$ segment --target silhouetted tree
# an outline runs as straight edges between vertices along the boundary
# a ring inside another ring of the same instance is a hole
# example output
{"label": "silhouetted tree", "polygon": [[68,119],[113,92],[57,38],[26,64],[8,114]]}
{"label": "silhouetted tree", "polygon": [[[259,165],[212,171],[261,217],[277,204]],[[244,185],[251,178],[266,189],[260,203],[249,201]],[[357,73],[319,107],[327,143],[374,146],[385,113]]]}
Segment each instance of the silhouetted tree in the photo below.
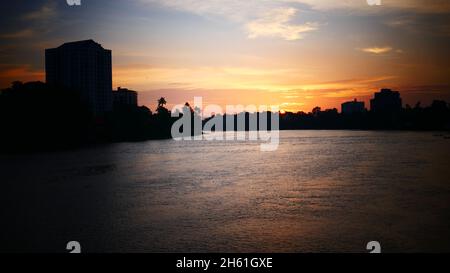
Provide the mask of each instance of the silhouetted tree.
{"label": "silhouetted tree", "polygon": [[167,102],[164,97],[160,97],[162,98],[158,99],[158,108],[160,107],[164,107],[167,103]]}
{"label": "silhouetted tree", "polygon": [[415,106],[414,108],[417,109],[421,109],[421,103],[422,102],[418,101]]}
{"label": "silhouetted tree", "polygon": [[316,106],[318,107],[313,108],[312,113],[314,116],[318,116],[319,115],[321,111],[321,107]]}
{"label": "silhouetted tree", "polygon": [[[164,106],[168,103],[163,96],[159,99],[155,115],[149,108],[123,105],[114,109],[112,113],[105,115],[103,122],[99,124],[81,98],[78,91],[48,85],[41,82],[35,82],[23,83],[18,81],[12,83],[11,87],[0,91],[0,151],[13,151],[47,150],[73,147],[82,145],[108,141],[132,141],[137,140],[170,138],[172,124],[180,117],[171,117],[171,112]],[[343,115],[338,113],[337,109],[329,109],[323,110],[319,107],[315,107],[310,113],[299,112],[295,113],[290,112],[280,113],[280,129],[361,129],[436,130],[450,130],[450,107],[447,102],[440,100],[435,100],[429,107],[422,107],[419,101],[413,109],[408,105],[399,112],[391,113],[380,113],[368,112]],[[182,107],[191,115],[193,127],[194,121],[202,123],[200,108],[193,109],[188,102]],[[238,130],[237,125],[238,115],[244,115],[247,126],[250,118],[254,117],[258,120],[260,113],[238,113],[231,118],[235,121],[234,130]],[[222,117],[225,127],[228,115],[218,115]],[[197,132],[191,126],[191,133],[200,133],[196,127]],[[248,126],[244,130],[250,130]]]}
{"label": "silhouetted tree", "polygon": [[0,126],[1,130],[0,139],[0,149],[8,149],[12,151],[27,150],[45,150],[69,147],[92,141],[95,137],[95,132],[93,126],[93,119],[88,107],[82,101],[78,95],[78,92],[62,88],[53,87],[41,82],[32,82],[26,83],[14,82],[11,87],[3,90],[0,94]]}
{"label": "silhouetted tree", "polygon": [[161,97],[158,101],[157,109],[156,111],[159,117],[165,119],[170,117],[170,113],[168,109],[164,107],[167,103],[167,102],[164,97]]}

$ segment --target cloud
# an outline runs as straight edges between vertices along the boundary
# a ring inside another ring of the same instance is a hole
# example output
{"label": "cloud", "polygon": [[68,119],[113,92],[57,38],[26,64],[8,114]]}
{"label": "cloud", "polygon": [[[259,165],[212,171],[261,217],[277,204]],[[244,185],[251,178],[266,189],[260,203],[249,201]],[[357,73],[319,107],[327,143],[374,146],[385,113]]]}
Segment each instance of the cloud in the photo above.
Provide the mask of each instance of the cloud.
{"label": "cloud", "polygon": [[[305,10],[319,12],[339,11],[363,13],[386,13],[400,11],[404,11],[414,14],[420,13],[423,14],[445,14],[450,12],[450,1],[446,0],[382,0],[381,6],[370,6],[366,0],[343,0],[339,1],[335,0],[248,0],[244,1],[240,0],[136,0],[141,3],[146,4],[158,4],[166,8],[189,13],[208,18],[217,17],[239,24],[247,33],[249,38],[268,37],[277,37],[286,40],[298,40],[303,38],[304,33],[317,30],[319,25],[317,22],[308,22],[301,24],[289,23],[298,18],[296,10]],[[391,22],[394,24],[404,24],[409,22],[403,21]],[[447,28],[443,26],[443,32],[448,33]]]}
{"label": "cloud", "polygon": [[360,49],[364,52],[375,54],[382,54],[387,53],[392,51],[394,49],[391,47],[372,47],[368,48]]}
{"label": "cloud", "polygon": [[21,23],[25,22],[29,26],[24,29],[13,29],[9,32],[0,34],[0,38],[7,39],[23,39],[32,38],[47,32],[52,28],[52,20],[56,18],[57,14],[56,3],[52,1],[49,1],[36,10],[31,11],[18,17],[17,20]]}
{"label": "cloud", "polygon": [[15,65],[7,64],[0,64],[0,88],[9,87],[12,82],[17,80],[25,82],[32,81],[42,81],[45,77],[45,72],[41,69],[35,69],[29,64],[19,64]]}
{"label": "cloud", "polygon": [[297,24],[291,23],[296,17],[298,10],[291,5],[298,4],[294,1],[274,0],[270,1],[264,0],[248,0],[244,1],[238,0],[207,0],[139,0],[143,3],[157,3],[168,8],[190,13],[205,17],[220,17],[232,22],[239,24],[243,27],[248,34],[248,38],[267,37],[277,37],[286,40],[298,40],[304,37],[302,33],[309,32],[318,29],[318,23],[314,22],[309,22],[302,24]]}
{"label": "cloud", "polygon": [[28,13],[22,16],[23,21],[24,20],[35,20],[40,21],[47,20],[51,19],[57,15],[55,2],[51,1],[49,1],[37,10]]}
{"label": "cloud", "polygon": [[392,28],[400,29],[403,31],[407,31],[411,33],[416,34],[431,36],[439,36],[446,37],[450,36],[450,23],[449,19],[448,14],[425,14],[421,15],[411,14],[407,14],[384,21],[384,24]]}
{"label": "cloud", "polygon": [[[173,87],[173,83],[183,83],[184,88],[191,87],[209,88],[211,89],[218,88],[239,89],[282,90],[284,85],[283,80],[294,75],[299,75],[298,71],[294,69],[287,69],[267,68],[234,66],[218,67],[203,66],[191,67],[154,67],[150,65],[138,64],[133,64],[129,65],[115,65],[113,72],[114,86],[121,86],[126,85],[131,82],[136,85],[132,87],[136,89],[150,88],[165,88],[168,86]],[[288,89],[292,89],[289,85]]]}
{"label": "cloud", "polygon": [[308,32],[312,31],[317,30],[317,23],[306,23],[301,25],[291,24],[289,23],[293,18],[298,11],[294,8],[278,8],[267,13],[260,18],[253,21],[249,22],[246,26],[248,33],[248,38],[267,37],[279,37],[289,41],[296,40],[304,38],[303,37],[302,33]]}
{"label": "cloud", "polygon": [[304,4],[308,5],[312,8],[318,10],[329,10],[336,9],[357,11],[376,12],[380,12],[396,10],[406,10],[421,13],[446,13],[450,12],[450,1],[446,0],[382,0],[380,6],[369,6],[366,0],[343,0],[339,1],[335,0],[281,0],[285,2]]}
{"label": "cloud", "polygon": [[395,8],[414,11],[422,13],[446,13],[450,12],[450,1],[446,0],[383,0],[383,5],[389,8]]}
{"label": "cloud", "polygon": [[230,18],[240,18],[263,11],[267,11],[277,7],[287,7],[305,6],[315,10],[344,10],[370,12],[380,12],[396,10],[405,10],[423,13],[446,13],[450,12],[450,1],[446,0],[382,0],[381,6],[370,6],[366,0],[248,0],[244,1],[240,0],[138,0],[143,3],[159,3],[167,7],[198,14],[207,14],[224,15]]}
{"label": "cloud", "polygon": [[337,81],[321,82],[300,86],[298,90],[346,90],[354,88],[366,88],[375,84],[383,83],[397,78],[395,75],[384,75],[378,76],[365,78],[349,79],[341,80]]}
{"label": "cloud", "polygon": [[16,39],[29,38],[33,36],[35,34],[34,30],[30,29],[24,29],[22,30],[21,30],[9,33],[1,34],[0,35],[1,38],[6,39]]}
{"label": "cloud", "polygon": [[156,3],[171,9],[187,12],[203,16],[219,16],[235,22],[242,22],[253,18],[259,14],[266,12],[270,9],[280,7],[280,1],[272,1],[250,0],[243,1],[241,0],[139,0],[140,2],[145,4],[152,3]]}

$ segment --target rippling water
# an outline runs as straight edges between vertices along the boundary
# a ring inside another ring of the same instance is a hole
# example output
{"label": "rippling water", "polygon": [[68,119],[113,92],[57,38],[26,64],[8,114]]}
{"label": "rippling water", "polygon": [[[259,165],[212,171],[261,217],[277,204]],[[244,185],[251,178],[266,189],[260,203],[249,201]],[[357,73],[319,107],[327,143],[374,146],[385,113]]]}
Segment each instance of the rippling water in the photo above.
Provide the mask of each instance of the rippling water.
{"label": "rippling water", "polygon": [[378,240],[386,252],[425,252],[450,251],[450,140],[433,133],[343,131],[283,131],[279,148],[276,152],[261,152],[258,142],[156,141],[117,144],[76,151],[40,155],[0,156],[1,180],[1,208],[2,226],[0,251],[65,251],[65,244],[72,240],[80,241],[84,252],[349,252],[365,252],[366,242]]}

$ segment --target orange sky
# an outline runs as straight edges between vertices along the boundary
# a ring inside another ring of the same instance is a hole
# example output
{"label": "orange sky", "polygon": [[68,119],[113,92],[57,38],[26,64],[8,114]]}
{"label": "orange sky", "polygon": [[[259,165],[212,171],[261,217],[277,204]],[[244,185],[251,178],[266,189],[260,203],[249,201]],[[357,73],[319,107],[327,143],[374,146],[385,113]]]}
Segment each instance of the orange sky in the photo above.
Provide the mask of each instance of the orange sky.
{"label": "orange sky", "polygon": [[340,108],[340,103],[356,98],[367,102],[374,92],[385,87],[399,90],[406,103],[414,104],[419,100],[428,103],[434,98],[450,100],[450,54],[448,49],[450,44],[450,2],[434,0],[385,0],[381,6],[368,6],[365,0],[343,1],[319,0],[224,1],[178,0],[159,0],[107,1],[101,0],[71,8],[60,1],[46,0],[26,4],[12,3],[5,8],[4,28],[0,33],[0,87],[7,87],[12,80],[44,80],[44,48],[58,46],[65,42],[92,38],[113,52],[113,85],[138,90],[140,103],[155,109],[156,99],[164,95],[171,106],[193,100],[194,96],[202,96],[205,104],[279,105],[283,111],[309,111],[316,106],[324,108]]}

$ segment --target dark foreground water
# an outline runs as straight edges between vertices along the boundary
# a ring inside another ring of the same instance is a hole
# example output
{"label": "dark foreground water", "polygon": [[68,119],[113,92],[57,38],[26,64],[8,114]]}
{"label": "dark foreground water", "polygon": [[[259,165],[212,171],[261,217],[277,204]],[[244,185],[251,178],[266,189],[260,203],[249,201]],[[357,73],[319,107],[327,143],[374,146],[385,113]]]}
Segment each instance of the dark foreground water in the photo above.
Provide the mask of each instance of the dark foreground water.
{"label": "dark foreground water", "polygon": [[425,252],[450,251],[450,140],[434,133],[340,131],[287,131],[281,133],[281,143],[277,152],[261,152],[259,143],[237,142],[177,142],[172,140],[117,144],[76,151],[36,155],[0,156],[1,184],[1,215],[0,251],[24,251],[65,252],[66,242],[74,240],[79,241],[84,252],[353,252],[365,252],[366,242],[378,240],[386,252]]}

